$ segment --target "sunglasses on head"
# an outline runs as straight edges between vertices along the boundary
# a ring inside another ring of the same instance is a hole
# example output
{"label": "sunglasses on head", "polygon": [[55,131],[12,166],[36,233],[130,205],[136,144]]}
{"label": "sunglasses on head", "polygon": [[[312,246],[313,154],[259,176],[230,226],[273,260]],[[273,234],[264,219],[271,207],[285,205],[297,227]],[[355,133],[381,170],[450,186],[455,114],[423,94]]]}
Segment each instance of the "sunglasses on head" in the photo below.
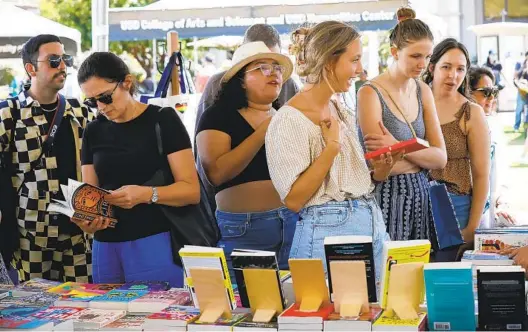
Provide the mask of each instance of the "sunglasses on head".
{"label": "sunglasses on head", "polygon": [[116,85],[111,92],[107,93],[100,94],[99,96],[84,99],[84,103],[85,105],[91,108],[97,108],[97,102],[100,102],[106,105],[112,104],[113,100],[112,96],[115,91],[121,82],[120,80]]}
{"label": "sunglasses on head", "polygon": [[490,98],[492,95],[495,99],[496,98],[499,92],[499,89],[496,87],[485,87],[476,89],[474,90],[482,92],[485,98]]}
{"label": "sunglasses on head", "polygon": [[67,54],[59,55],[53,54],[55,55],[51,55],[45,60],[37,60],[37,62],[48,62],[51,68],[58,68],[60,65],[61,61],[64,61],[66,67],[72,67],[73,65],[73,56]]}

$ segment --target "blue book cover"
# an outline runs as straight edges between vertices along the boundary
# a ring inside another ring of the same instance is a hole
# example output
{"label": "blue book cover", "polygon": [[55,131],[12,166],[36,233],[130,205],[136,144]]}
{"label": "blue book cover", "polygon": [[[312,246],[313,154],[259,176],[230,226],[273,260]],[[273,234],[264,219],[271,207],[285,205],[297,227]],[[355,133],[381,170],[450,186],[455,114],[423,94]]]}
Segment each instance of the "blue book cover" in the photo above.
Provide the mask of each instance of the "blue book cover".
{"label": "blue book cover", "polygon": [[137,299],[147,294],[149,292],[146,290],[141,290],[137,291],[133,290],[112,290],[104,295],[100,296],[90,302],[129,302],[133,300]]}
{"label": "blue book cover", "polygon": [[498,260],[502,260],[507,261],[512,260],[506,255],[502,255],[498,253],[494,252],[490,252],[474,250],[469,250],[465,251],[462,257],[463,260],[494,260],[492,261]]}
{"label": "blue book cover", "polygon": [[116,289],[120,290],[124,290],[145,291],[166,291],[170,289],[170,286],[168,282],[160,281],[135,281],[131,282],[128,282]]}
{"label": "blue book cover", "polygon": [[429,330],[434,331],[476,331],[475,307],[472,272],[472,264],[464,262],[454,262],[452,263],[430,263],[425,265],[424,270],[424,276],[426,289],[427,311]]}

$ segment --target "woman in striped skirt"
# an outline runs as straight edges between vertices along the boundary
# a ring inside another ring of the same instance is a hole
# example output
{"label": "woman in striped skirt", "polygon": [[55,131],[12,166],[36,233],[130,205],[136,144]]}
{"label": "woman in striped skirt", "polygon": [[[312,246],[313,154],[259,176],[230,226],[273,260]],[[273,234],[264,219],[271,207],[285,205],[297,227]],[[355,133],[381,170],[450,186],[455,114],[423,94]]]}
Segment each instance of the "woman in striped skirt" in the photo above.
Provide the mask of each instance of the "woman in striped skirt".
{"label": "woman in striped skirt", "polygon": [[388,233],[393,240],[431,239],[433,234],[432,215],[430,208],[429,193],[428,170],[443,168],[447,161],[445,146],[434,104],[434,99],[430,88],[418,79],[425,67],[433,49],[433,36],[427,25],[420,20],[416,19],[414,11],[409,8],[401,8],[398,12],[398,22],[390,36],[392,55],[395,61],[388,70],[363,86],[358,94],[358,117],[366,149],[372,151],[417,137],[429,141],[430,148],[409,154],[393,168],[391,175],[386,181],[376,184],[376,198],[383,214]]}

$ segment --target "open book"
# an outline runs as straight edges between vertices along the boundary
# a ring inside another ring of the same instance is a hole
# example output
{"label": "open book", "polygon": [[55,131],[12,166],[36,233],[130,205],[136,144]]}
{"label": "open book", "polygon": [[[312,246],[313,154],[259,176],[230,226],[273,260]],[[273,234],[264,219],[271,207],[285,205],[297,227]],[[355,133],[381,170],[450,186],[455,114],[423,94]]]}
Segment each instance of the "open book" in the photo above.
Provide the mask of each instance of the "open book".
{"label": "open book", "polygon": [[100,216],[112,219],[111,227],[117,222],[114,213],[115,213],[114,206],[110,205],[103,197],[111,192],[95,186],[69,179],[67,186],[61,184],[61,189],[64,195],[65,201],[53,199],[53,202],[48,206],[47,211],[60,213],[68,216],[73,219],[81,221],[91,221]]}

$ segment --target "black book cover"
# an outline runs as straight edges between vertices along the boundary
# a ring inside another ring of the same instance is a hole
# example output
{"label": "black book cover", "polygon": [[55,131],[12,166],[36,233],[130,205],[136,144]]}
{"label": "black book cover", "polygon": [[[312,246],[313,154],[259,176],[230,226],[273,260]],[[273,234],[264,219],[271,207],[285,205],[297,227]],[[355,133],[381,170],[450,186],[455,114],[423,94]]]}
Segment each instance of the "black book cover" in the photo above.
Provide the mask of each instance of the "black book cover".
{"label": "black book cover", "polygon": [[284,305],[284,295],[283,297],[279,273],[278,264],[275,256],[257,256],[248,251],[248,255],[244,255],[244,252],[242,250],[238,251],[237,250],[235,255],[231,254],[232,263],[238,290],[241,300],[242,306],[246,308],[250,308],[250,305],[245,282],[243,273],[243,269],[248,269],[252,268],[259,269],[272,269],[276,271],[278,284],[281,291],[281,298]]}
{"label": "black book cover", "polygon": [[324,244],[328,276],[329,290],[331,295],[333,294],[330,267],[330,262],[338,260],[343,261],[354,261],[363,260],[365,263],[367,279],[367,283],[369,302],[377,302],[376,285],[374,266],[373,249],[371,241],[370,243],[357,243],[335,244]]}
{"label": "black book cover", "polygon": [[477,271],[478,302],[479,326],[479,330],[488,331],[523,331],[527,330],[526,317],[525,284],[525,274],[521,271],[487,272]]}

